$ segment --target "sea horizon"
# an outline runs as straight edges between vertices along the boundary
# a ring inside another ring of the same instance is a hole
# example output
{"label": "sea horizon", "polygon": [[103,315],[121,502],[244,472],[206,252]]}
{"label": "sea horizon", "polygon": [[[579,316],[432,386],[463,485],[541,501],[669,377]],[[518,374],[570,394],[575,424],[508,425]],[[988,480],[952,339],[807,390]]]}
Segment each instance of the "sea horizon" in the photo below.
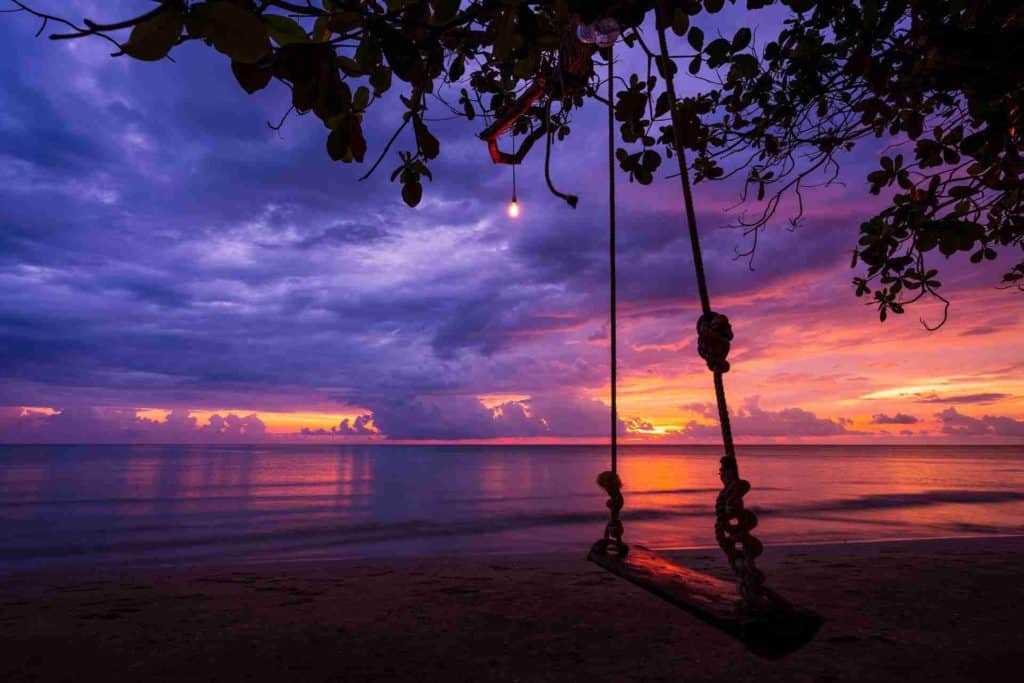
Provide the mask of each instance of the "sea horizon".
{"label": "sea horizon", "polygon": [[[605,494],[594,484],[597,473],[607,468],[608,445],[420,444],[322,445],[82,445],[0,445],[0,572],[72,566],[213,564],[324,559],[565,551],[586,546],[600,535],[606,517]],[[1024,460],[1014,445],[745,445],[740,451],[740,472],[753,486],[745,501],[761,518],[756,533],[766,546],[1024,534]],[[661,549],[712,547],[719,450],[715,445],[621,445],[619,467],[624,484],[626,538]],[[811,457],[815,448],[828,456]]]}
{"label": "sea horizon", "polygon": [[[376,441],[347,441],[343,442],[311,441],[221,442],[216,441],[196,442],[22,442],[0,443],[0,448],[17,447],[190,447],[217,448],[245,447],[249,448],[300,447],[322,448],[360,446],[387,447],[424,447],[447,446],[478,447],[611,447],[608,441],[577,441],[553,443],[523,440],[514,442],[461,440],[455,441],[441,441],[425,440],[407,441],[383,439]],[[884,442],[851,442],[847,443],[827,442],[747,442],[735,440],[736,448],[929,448],[936,447],[965,448],[995,448],[1018,449],[1024,457],[1024,442],[1013,441],[1003,442],[954,442],[944,439],[932,441],[922,440],[918,435],[905,439],[916,443]],[[721,444],[697,442],[689,443],[623,442],[619,440],[618,449],[647,448],[680,448],[723,449]]]}

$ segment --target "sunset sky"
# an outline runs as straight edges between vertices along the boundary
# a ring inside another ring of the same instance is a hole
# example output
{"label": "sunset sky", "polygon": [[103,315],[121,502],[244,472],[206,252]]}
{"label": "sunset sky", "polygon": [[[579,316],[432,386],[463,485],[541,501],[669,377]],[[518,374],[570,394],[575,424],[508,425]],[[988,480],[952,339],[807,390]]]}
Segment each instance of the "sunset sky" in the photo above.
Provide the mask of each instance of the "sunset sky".
{"label": "sunset sky", "polygon": [[[32,37],[39,24],[25,16],[4,14],[0,24],[0,442],[352,442],[379,440],[595,441],[607,436],[607,224],[604,109],[593,103],[574,120],[572,135],[554,150],[553,176],[562,188],[582,196],[576,211],[547,194],[540,147],[518,171],[521,218],[506,217],[512,171],[491,164],[476,121],[437,122],[442,151],[420,207],[408,210],[390,176],[392,159],[368,182],[355,181],[367,168],[331,162],[324,151],[324,127],[312,117],[292,117],[279,134],[265,126],[287,109],[287,92],[278,83],[251,97],[237,87],[226,59],[195,43],[175,51],[176,64],[112,59],[101,41],[52,42]],[[939,309],[923,303],[885,324],[851,292],[849,262],[859,223],[880,206],[863,181],[884,146],[878,143],[848,156],[841,185],[810,192],[805,223],[788,231],[784,213],[761,237],[752,270],[733,254],[748,242],[729,228],[737,186],[699,184],[696,191],[714,307],[730,316],[736,335],[727,382],[737,437],[746,442],[922,443],[927,442],[1021,443],[1024,439],[1024,349],[1021,293],[995,289],[1008,258],[980,268],[940,257],[945,292],[953,301],[949,322],[938,332],[927,332],[918,319],[938,320]],[[694,326],[698,307],[678,188],[665,165],[653,187],[639,187],[620,177],[620,411],[629,441],[710,444],[717,439],[710,375],[695,352]],[[140,3],[38,2],[74,17],[119,18]],[[400,108],[384,106],[367,125],[372,159],[400,121]]]}

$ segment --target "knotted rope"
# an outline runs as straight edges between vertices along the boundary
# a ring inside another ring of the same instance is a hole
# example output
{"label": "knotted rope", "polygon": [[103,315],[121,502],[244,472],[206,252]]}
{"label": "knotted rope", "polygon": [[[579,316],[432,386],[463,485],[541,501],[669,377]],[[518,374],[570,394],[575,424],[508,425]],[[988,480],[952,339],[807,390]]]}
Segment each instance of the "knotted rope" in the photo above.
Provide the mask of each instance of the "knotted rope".
{"label": "knotted rope", "polygon": [[[689,235],[702,312],[697,322],[698,352],[713,374],[716,399],[725,454],[720,460],[719,474],[723,487],[716,500],[715,536],[736,576],[743,606],[749,609],[765,609],[779,604],[782,599],[764,586],[765,575],[756,567],[756,559],[763,551],[763,544],[750,533],[757,525],[757,516],[744,507],[743,498],[751,487],[739,474],[722,376],[731,369],[727,358],[734,335],[727,317],[711,309],[682,134],[683,123],[678,114],[676,92],[671,74],[665,72],[666,88],[672,107],[674,144],[683,194]],[[617,316],[616,233],[614,134],[614,75],[612,53],[609,47],[608,64],[608,133],[609,211],[610,318],[611,408],[611,469],[598,475],[597,483],[609,496],[607,504],[610,514],[603,537],[593,545],[592,552],[626,554],[629,548],[622,540],[624,528],[619,515],[625,502],[621,492],[622,484],[617,471]],[[664,26],[670,24],[662,19],[658,33],[662,64],[670,63]]]}
{"label": "knotted rope", "polygon": [[[719,474],[723,487],[716,500],[715,536],[737,577],[738,587],[744,606],[751,609],[765,608],[781,599],[764,587],[765,576],[756,566],[756,558],[764,551],[761,542],[749,532],[757,526],[756,514],[744,508],[743,498],[750,489],[750,483],[740,478],[722,376],[731,368],[726,359],[734,336],[727,317],[711,309],[682,134],[684,124],[677,108],[677,97],[672,74],[667,67],[662,72],[672,110],[674,144],[683,194],[688,229],[702,313],[697,323],[698,351],[713,374],[716,399],[725,454],[720,460]],[[671,17],[660,16],[657,21],[661,64],[672,64],[667,44],[665,27],[671,24]],[[664,12],[666,7],[659,5],[657,11]]]}
{"label": "knotted rope", "polygon": [[727,358],[733,337],[732,329],[727,317],[712,311],[704,314],[697,320],[698,346],[698,353],[706,362],[710,371],[717,373],[726,373],[730,368]]}
{"label": "knotted rope", "polygon": [[622,540],[624,529],[620,517],[620,513],[624,503],[624,499],[621,493],[622,483],[617,473],[610,471],[606,471],[597,476],[597,484],[610,496],[606,504],[610,512],[609,520],[606,525],[603,538],[598,540],[592,547],[592,551],[605,554],[611,551],[623,556],[627,554],[629,548]]}

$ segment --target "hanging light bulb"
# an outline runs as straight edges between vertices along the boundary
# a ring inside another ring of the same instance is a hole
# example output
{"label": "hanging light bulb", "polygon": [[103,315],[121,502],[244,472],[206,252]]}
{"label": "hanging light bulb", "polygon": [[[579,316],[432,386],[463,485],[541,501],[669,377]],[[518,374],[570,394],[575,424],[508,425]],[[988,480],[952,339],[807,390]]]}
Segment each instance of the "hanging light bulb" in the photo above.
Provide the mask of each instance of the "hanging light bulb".
{"label": "hanging light bulb", "polygon": [[[508,206],[507,211],[509,218],[515,219],[519,217],[520,213],[520,208],[517,199],[516,170],[516,163],[512,163],[512,199]],[[515,151],[515,132],[513,128],[512,136],[513,154]]]}

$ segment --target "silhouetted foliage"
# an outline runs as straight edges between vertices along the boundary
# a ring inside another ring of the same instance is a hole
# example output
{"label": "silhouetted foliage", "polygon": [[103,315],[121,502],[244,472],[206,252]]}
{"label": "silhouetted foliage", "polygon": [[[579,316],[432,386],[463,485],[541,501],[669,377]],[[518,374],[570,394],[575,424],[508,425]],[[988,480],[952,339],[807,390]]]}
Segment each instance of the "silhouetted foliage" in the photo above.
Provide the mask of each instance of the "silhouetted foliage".
{"label": "silhouetted foliage", "polygon": [[[278,80],[291,90],[291,112],[315,114],[325,125],[327,154],[342,163],[364,162],[372,147],[376,158],[367,174],[373,173],[398,140],[405,146],[391,175],[407,204],[417,206],[442,146],[429,127],[428,108],[489,124],[483,134],[497,163],[519,163],[541,137],[548,149],[571,132],[571,113],[589,99],[600,99],[601,83],[593,68],[608,57],[606,47],[617,40],[646,54],[647,71],[624,78],[614,102],[622,145],[615,155],[632,182],[651,184],[664,156],[673,156],[673,125],[681,125],[683,144],[696,153],[692,166],[696,182],[739,176],[744,180],[743,199],[757,208],[737,222],[754,239],[747,254],[754,254],[758,235],[784,206],[793,225],[802,218],[805,188],[837,181],[840,155],[865,138],[887,138],[893,146],[867,178],[871,192],[889,198],[886,208],[862,224],[852,264],[865,270],[853,280],[857,296],[872,296],[882,320],[927,294],[942,299],[937,270],[925,262],[929,253],[969,252],[972,263],[995,259],[999,249],[1024,250],[1021,179],[1024,126],[1024,9],[1008,0],[745,0],[748,13],[778,3],[791,11],[779,35],[757,44],[751,26],[729,35],[708,36],[694,21],[721,10],[727,0],[477,0],[323,0],[319,3],[276,0],[161,0],[153,10],[117,23],[74,22],[42,13],[14,0],[19,10],[41,18],[40,34],[53,22],[67,27],[50,38],[103,37],[121,54],[148,61],[164,59],[180,44],[199,40],[227,57],[238,84],[251,94]],[[364,139],[363,120],[397,83],[403,83],[401,124],[384,144]],[[685,38],[686,52],[665,57],[644,41],[652,22]],[[701,92],[673,104],[663,88],[664,79],[681,72],[702,85]],[[516,155],[499,151],[496,140],[508,129],[524,137]],[[1024,289],[1024,259],[1003,276],[1004,284]],[[574,206],[577,198],[556,191],[548,178],[551,190]]]}
{"label": "silhouetted foliage", "polygon": [[[936,250],[948,257],[959,251],[969,252],[972,263],[995,259],[1000,247],[1020,251],[1024,245],[1022,198],[1024,131],[1024,8],[1018,2],[946,0],[923,2],[884,0],[800,3],[814,10],[789,19],[779,36],[765,45],[760,60],[736,54],[735,45],[748,43],[748,34],[738,35],[730,45],[706,45],[702,53],[711,66],[722,65],[726,75],[701,107],[714,111],[718,118],[706,126],[707,144],[698,141],[697,174],[717,178],[722,160],[740,158],[747,186],[764,205],[762,212],[743,225],[755,234],[774,212],[784,191],[792,190],[798,197],[797,218],[802,211],[801,188],[810,174],[821,169],[833,180],[838,170],[836,155],[867,137],[887,138],[893,143],[867,178],[872,194],[886,193],[890,204],[862,224],[852,264],[864,263],[866,275],[853,279],[857,296],[872,295],[882,318],[927,294],[938,296],[938,271],[927,266],[924,255]],[[1024,280],[1023,260],[1002,277],[1007,286]]]}

